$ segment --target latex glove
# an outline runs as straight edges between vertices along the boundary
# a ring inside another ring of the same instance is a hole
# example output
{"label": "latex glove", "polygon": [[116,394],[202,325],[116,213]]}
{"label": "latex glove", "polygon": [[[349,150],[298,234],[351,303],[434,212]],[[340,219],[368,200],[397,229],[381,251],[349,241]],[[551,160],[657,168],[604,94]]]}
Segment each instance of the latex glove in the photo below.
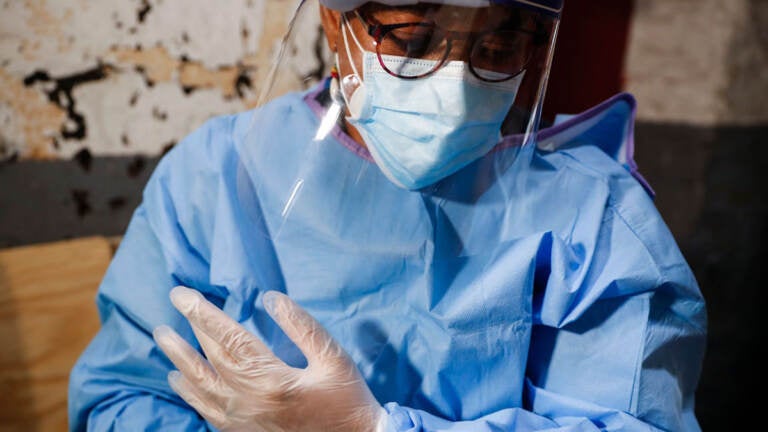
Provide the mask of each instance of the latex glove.
{"label": "latex glove", "polygon": [[371,393],[355,365],[341,347],[316,320],[286,296],[276,292],[264,293],[263,300],[269,314],[304,354],[309,364],[303,369],[288,366],[272,353],[261,341],[194,290],[178,287],[171,291],[171,302],[189,321],[207,357],[207,361],[170,327],[160,326],[154,332],[155,341],[179,370],[169,373],[168,380],[173,390],[210,423],[222,431],[374,431],[382,427],[384,412]]}

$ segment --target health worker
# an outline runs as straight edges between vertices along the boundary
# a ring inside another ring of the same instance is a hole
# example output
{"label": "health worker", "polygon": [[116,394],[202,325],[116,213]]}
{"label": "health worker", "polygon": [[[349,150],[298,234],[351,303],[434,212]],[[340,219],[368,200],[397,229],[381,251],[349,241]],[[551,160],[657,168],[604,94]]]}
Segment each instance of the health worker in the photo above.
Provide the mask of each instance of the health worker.
{"label": "health worker", "polygon": [[563,0],[379,0],[306,0],[299,5],[283,51],[309,40],[319,13],[327,42],[328,76],[307,90],[278,95],[297,60],[286,56],[278,60],[258,109],[210,119],[163,158],[153,174],[96,296],[103,326],[72,369],[69,398],[71,431],[572,431],[698,431],[694,402],[706,337],[706,308],[695,278],[654,205],[651,191],[632,162],[634,99],[623,93],[581,114],[542,129],[541,111]]}

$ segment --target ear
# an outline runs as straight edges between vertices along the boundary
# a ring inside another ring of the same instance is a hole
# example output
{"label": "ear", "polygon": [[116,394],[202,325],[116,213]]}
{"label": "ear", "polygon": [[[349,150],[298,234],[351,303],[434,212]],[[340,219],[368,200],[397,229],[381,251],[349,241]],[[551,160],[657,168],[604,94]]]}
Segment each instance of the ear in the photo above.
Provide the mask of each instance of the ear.
{"label": "ear", "polygon": [[340,12],[332,10],[320,4],[320,16],[322,25],[327,41],[329,47],[332,52],[337,52],[341,16]]}

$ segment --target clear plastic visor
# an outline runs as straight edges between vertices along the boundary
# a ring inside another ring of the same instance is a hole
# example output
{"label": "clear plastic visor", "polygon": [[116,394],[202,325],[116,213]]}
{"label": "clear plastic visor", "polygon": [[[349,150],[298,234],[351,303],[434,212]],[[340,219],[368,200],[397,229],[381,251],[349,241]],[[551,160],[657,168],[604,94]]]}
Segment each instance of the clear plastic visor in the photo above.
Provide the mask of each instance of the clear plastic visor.
{"label": "clear plastic visor", "polygon": [[[360,85],[368,87],[365,97],[377,99],[384,90],[401,106],[384,107],[402,111],[425,110],[428,115],[441,112],[447,115],[466,116],[468,122],[477,121],[468,111],[476,112],[480,94],[489,102],[486,117],[503,118],[498,132],[501,136],[525,134],[524,144],[537,129],[557,31],[558,19],[528,7],[500,5],[476,8],[426,3],[404,6],[391,6],[370,2],[355,10],[342,12],[326,9],[315,0],[304,0],[299,5],[269,79],[262,88],[259,104],[265,103],[292,89],[309,88],[324,80],[332,81],[329,101],[340,106],[328,106],[327,115],[332,117],[319,123],[327,129],[330,124],[338,124],[365,147],[366,142],[346,119],[357,114],[350,105]],[[317,57],[321,70],[306,71],[307,57]],[[440,80],[462,81],[462,86],[433,85]],[[434,89],[430,99],[424,100],[424,86]],[[418,104],[406,103],[416,97],[421,99]]]}

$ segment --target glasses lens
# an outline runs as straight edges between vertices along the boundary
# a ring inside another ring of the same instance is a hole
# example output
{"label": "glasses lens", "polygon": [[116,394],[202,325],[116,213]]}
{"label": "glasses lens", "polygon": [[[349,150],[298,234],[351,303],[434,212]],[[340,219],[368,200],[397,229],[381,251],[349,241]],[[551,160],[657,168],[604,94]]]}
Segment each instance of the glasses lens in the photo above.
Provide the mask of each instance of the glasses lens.
{"label": "glasses lens", "polygon": [[534,48],[534,38],[532,34],[520,31],[498,31],[484,34],[475,41],[471,54],[470,63],[474,71],[480,78],[490,81],[503,81],[517,75],[524,69],[531,58]]}
{"label": "glasses lens", "polygon": [[[445,58],[449,47],[445,33],[430,24],[422,23],[415,23],[393,28],[382,36],[377,48],[384,67],[393,75],[408,78],[418,77],[429,73],[436,69]],[[392,56],[408,58],[414,61],[398,61]]]}

